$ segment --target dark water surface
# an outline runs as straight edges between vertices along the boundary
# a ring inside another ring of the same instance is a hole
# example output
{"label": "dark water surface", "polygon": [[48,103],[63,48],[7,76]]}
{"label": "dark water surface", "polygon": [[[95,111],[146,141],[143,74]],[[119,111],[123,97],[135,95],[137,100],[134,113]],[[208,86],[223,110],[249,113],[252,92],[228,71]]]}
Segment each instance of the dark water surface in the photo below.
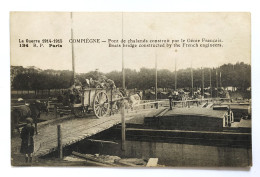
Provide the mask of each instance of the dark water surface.
{"label": "dark water surface", "polygon": [[126,141],[125,147],[126,147],[125,151],[122,151],[120,142],[117,144],[83,141],[77,143],[76,150],[81,153],[95,154],[108,155],[115,155],[120,157],[135,158],[142,158],[146,159],[153,158],[159,158],[159,165],[172,166],[203,166],[207,167],[218,166],[241,166],[239,167],[247,166],[251,164],[251,148],[240,148],[220,147],[200,145],[183,144],[156,142],[130,141]]}

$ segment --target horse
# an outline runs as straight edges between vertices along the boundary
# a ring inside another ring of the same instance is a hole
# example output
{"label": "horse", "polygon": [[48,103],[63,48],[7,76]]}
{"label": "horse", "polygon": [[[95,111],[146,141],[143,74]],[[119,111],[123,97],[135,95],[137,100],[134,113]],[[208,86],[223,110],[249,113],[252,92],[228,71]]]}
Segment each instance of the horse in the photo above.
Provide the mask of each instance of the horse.
{"label": "horse", "polygon": [[30,117],[33,119],[35,126],[35,130],[36,134],[38,133],[37,130],[37,126],[38,120],[40,117],[42,107],[44,107],[44,103],[41,102],[36,100],[28,105],[22,105],[18,107],[15,107],[11,112],[11,130],[13,135],[15,128],[20,134],[19,125],[19,124],[25,122],[25,119],[29,117]]}
{"label": "horse", "polygon": [[37,126],[38,120],[40,117],[42,109],[45,108],[46,105],[43,103],[37,100],[36,101],[30,104],[29,103],[29,107],[31,111],[31,116],[34,122],[35,126],[35,133],[38,134],[38,131]]}
{"label": "horse", "polygon": [[130,108],[133,109],[133,107],[137,106],[141,103],[142,97],[143,96],[142,91],[138,91],[138,92],[132,95],[131,95],[128,97]]}
{"label": "horse", "polygon": [[72,104],[76,103],[80,103],[81,101],[81,96],[79,92],[75,91],[75,92],[72,90],[67,90],[67,91],[62,94],[63,95],[58,95],[57,99],[58,101],[58,103],[60,103],[65,106],[70,106]]}
{"label": "horse", "polygon": [[16,107],[11,111],[11,129],[12,135],[13,135],[15,128],[20,134],[19,125],[20,123],[24,122],[26,118],[31,116],[31,111],[29,107],[30,106],[24,105],[20,105],[22,106]]}
{"label": "horse", "polygon": [[143,95],[142,91],[138,91],[135,93],[131,93],[126,91],[122,91],[122,90],[120,91],[123,96],[124,97],[127,99],[123,99],[118,106],[120,109],[122,104],[124,104],[128,110],[129,107],[129,109],[133,109],[134,107],[139,105],[141,102]]}

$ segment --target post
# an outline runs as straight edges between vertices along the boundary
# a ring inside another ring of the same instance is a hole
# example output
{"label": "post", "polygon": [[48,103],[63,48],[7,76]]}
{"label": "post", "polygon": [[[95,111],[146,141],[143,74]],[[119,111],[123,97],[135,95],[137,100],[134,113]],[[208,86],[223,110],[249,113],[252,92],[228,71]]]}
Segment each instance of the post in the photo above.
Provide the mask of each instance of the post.
{"label": "post", "polygon": [[176,67],[177,63],[177,59],[175,57],[175,92],[177,89],[177,65]]}
{"label": "post", "polygon": [[58,144],[58,155],[60,159],[63,159],[63,151],[62,138],[61,125],[57,125],[57,132],[58,142],[57,140]]}
{"label": "post", "polygon": [[218,78],[217,67],[216,70],[216,89],[217,87],[216,97],[218,97]]}
{"label": "post", "polygon": [[155,103],[155,108],[158,109],[159,107],[159,103],[157,103],[159,102]]}
{"label": "post", "polygon": [[111,96],[110,100],[111,98],[110,103],[111,108],[110,113],[110,117],[113,113],[113,88],[111,86]]}
{"label": "post", "polygon": [[155,57],[155,100],[157,100],[157,54]]}
{"label": "post", "polygon": [[122,137],[121,146],[121,150],[124,151],[125,151],[125,106],[123,102],[123,105],[121,107],[121,127],[122,125],[121,133]]}
{"label": "post", "polygon": [[[123,47],[121,48],[122,50],[122,81],[123,79],[122,86],[122,87],[125,92],[125,73],[124,58],[124,54],[123,56],[124,52]],[[122,13],[122,41],[123,39],[123,11]]]}
{"label": "post", "polygon": [[202,71],[202,98],[204,98],[204,69],[202,68],[201,67]]}
{"label": "post", "polygon": [[[122,126],[121,131],[122,138],[121,143],[121,150],[124,151],[125,151],[125,105],[123,101],[121,108],[121,128]],[[125,75],[124,60],[124,51],[122,46],[122,81],[123,79],[122,86],[122,87],[125,92]],[[123,11],[122,13],[122,41],[123,39]]]}
{"label": "post", "polygon": [[[75,62],[74,57],[75,59],[74,52],[74,46],[72,41],[72,64],[73,78],[73,86],[75,83]],[[73,39],[73,24],[72,11],[71,14],[71,39]]]}
{"label": "post", "polygon": [[211,76],[211,69],[209,69],[210,79],[210,85],[211,95],[211,99],[212,97],[212,89]]}
{"label": "post", "polygon": [[170,110],[172,110],[172,98],[173,97],[169,96],[169,100]]}
{"label": "post", "polygon": [[231,109],[229,104],[228,111],[228,126],[231,127],[232,118],[231,117]]}
{"label": "post", "polygon": [[192,99],[194,94],[193,83],[193,75],[192,62],[191,65],[191,83],[192,91],[191,89],[192,97]]}
{"label": "post", "polygon": [[221,74],[221,70],[220,72],[220,79],[219,83],[220,85],[220,89],[222,87]]}

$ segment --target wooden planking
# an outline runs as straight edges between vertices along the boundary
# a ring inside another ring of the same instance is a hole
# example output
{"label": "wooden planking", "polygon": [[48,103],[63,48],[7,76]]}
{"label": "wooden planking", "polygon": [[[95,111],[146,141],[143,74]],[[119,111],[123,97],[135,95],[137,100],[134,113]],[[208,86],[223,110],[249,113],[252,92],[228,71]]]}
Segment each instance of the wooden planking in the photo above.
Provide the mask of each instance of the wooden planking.
{"label": "wooden planking", "polygon": [[[112,127],[117,124],[121,122],[120,114],[109,117],[105,117],[100,119],[93,119],[93,117],[88,118],[72,119],[66,120],[62,122],[54,123],[51,125],[42,127],[40,130],[40,134],[35,136],[35,151],[34,156],[42,156],[47,154],[53,151],[57,150],[57,127],[56,129],[57,124],[62,124],[62,129],[61,129],[63,137],[62,136],[63,141],[63,145],[66,146],[73,144],[81,140],[96,134],[102,131]],[[125,116],[127,121],[137,116],[145,115],[151,111],[150,109],[140,111],[136,114],[135,112],[131,112]],[[161,111],[160,109],[157,111]]]}

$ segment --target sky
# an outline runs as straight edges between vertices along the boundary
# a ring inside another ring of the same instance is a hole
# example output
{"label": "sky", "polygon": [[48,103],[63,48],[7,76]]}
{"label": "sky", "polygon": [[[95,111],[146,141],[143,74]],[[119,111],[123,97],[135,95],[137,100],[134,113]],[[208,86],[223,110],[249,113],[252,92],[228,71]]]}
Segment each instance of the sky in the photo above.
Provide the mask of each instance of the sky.
{"label": "sky", "polygon": [[[98,69],[103,72],[109,72],[115,70],[121,71],[123,57],[125,68],[129,68],[138,70],[143,67],[152,68],[155,66],[155,59],[157,59],[158,69],[168,69],[173,71],[176,63],[178,69],[183,69],[192,66],[195,68],[206,67],[217,67],[223,64],[240,62],[251,63],[251,30],[250,13],[129,13],[110,12],[104,13],[96,12],[91,13],[77,12],[72,13],[66,12],[12,12],[10,17],[11,51],[11,65],[20,66],[35,66],[42,69],[72,70],[72,45],[68,40],[72,38],[71,33],[71,29],[73,29],[73,39],[99,39],[102,41],[114,40],[145,39],[149,40],[158,39],[180,40],[208,38],[206,39],[221,39],[223,47],[213,48],[196,48],[192,47],[168,48],[132,48],[108,47],[108,42],[94,43],[77,43],[73,44],[75,64],[75,71],[78,73],[84,73]],[[19,47],[19,41],[28,39],[30,40],[57,39],[62,39],[62,48],[50,48],[47,43],[42,47],[32,47],[30,43],[28,47]]]}

